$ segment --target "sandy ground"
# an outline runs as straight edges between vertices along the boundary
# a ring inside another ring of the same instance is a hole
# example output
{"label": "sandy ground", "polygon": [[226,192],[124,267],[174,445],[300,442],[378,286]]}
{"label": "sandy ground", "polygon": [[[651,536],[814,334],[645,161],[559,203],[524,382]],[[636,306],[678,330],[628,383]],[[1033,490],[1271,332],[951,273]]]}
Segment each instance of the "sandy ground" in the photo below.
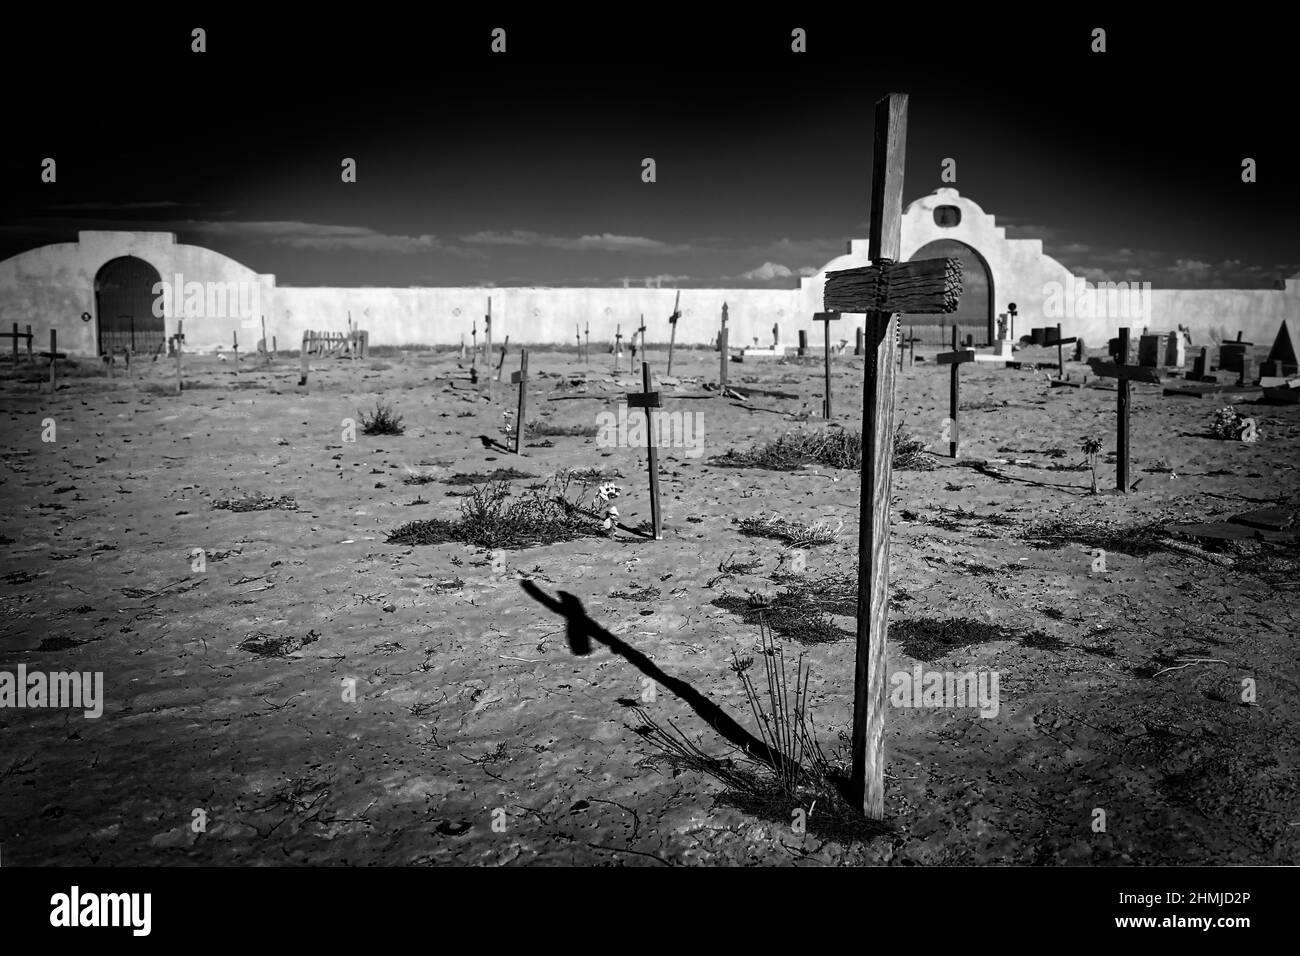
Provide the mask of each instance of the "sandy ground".
{"label": "sandy ground", "polygon": [[[1001,711],[989,720],[968,709],[890,709],[887,720],[889,832],[847,845],[727,807],[714,780],[656,762],[631,709],[652,685],[628,656],[599,645],[585,658],[571,653],[563,619],[520,587],[526,577],[551,598],[568,591],[597,623],[748,726],[752,723],[729,659],[754,654],[759,632],[716,600],[773,589],[781,545],[739,533],[738,519],[762,512],[844,525],[837,543],[808,551],[808,574],[847,573],[856,559],[857,474],[719,469],[708,458],[794,428],[791,413],[820,408],[821,364],[733,363],[730,380],[799,393],[799,400],[753,397],[754,411],[720,398],[675,401],[666,386],[664,406],[701,415],[704,457],[665,448],[661,460],[665,540],[656,543],[629,533],[507,553],[503,565],[473,547],[386,545],[386,531],[412,518],[454,517],[461,501],[446,484],[403,485],[404,465],[467,472],[514,466],[544,479],[563,467],[619,469],[624,524],[649,519],[643,452],[565,436],[519,460],[478,440],[496,436],[514,390],[500,385],[495,407],[475,395],[451,354],[415,353],[360,362],[316,361],[309,391],[299,392],[295,358],[234,376],[228,363],[190,358],[185,393],[174,395],[171,364],[146,366],[143,379],[68,377],[54,397],[11,377],[4,383],[1,669],[103,671],[106,702],[99,720],[61,709],[0,709],[0,841],[5,865],[58,864],[1047,864],[1298,863],[1296,576],[1191,552],[1107,553],[1104,573],[1086,546],[1032,547],[1017,529],[1059,515],[1132,524],[1216,520],[1266,505],[1296,506],[1300,407],[1246,403],[1263,436],[1254,444],[1205,437],[1216,401],[1162,397],[1157,386],[1134,386],[1134,495],[1091,494],[1077,444],[1086,433],[1114,448],[1114,391],[1048,387],[1041,371],[964,366],[962,459],[1000,459],[996,473],[954,465],[894,474],[893,622],[974,619],[999,627],[998,638],[921,661],[891,641],[889,669],[997,670]],[[818,726],[843,729],[852,711],[853,620],[839,616],[842,640],[805,647]],[[908,429],[941,454],[949,375],[926,360],[900,372],[898,410]],[[574,354],[532,352],[531,418],[588,425],[610,402],[545,401],[560,378],[585,371]],[[383,398],[405,417],[405,435],[341,440],[341,421]],[[648,709],[721,753],[725,744],[678,696],[659,686]],[[836,360],[838,421],[859,428],[862,359]],[[236,646],[254,632],[319,637],[285,658],[263,658]],[[712,351],[678,353],[678,391],[696,392],[717,373]],[[217,511],[214,501],[252,493],[293,496],[298,510]],[[639,386],[639,374],[612,383],[603,352],[586,369],[594,392]],[[752,573],[708,584],[731,554],[758,564]],[[1243,677],[1256,681],[1256,701],[1241,701]],[[1114,488],[1113,465],[1101,462],[1102,490]],[[41,442],[45,418],[57,424],[56,441]],[[191,551],[202,548],[207,570],[191,570]]]}

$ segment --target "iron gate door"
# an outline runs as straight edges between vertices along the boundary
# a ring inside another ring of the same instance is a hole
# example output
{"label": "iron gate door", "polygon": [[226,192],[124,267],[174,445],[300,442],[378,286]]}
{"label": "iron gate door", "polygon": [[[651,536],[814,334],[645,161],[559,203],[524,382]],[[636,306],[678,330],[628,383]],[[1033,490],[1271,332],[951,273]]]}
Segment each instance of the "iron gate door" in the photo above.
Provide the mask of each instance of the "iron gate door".
{"label": "iron gate door", "polygon": [[128,256],[112,260],[103,266],[97,275],[95,286],[98,322],[98,347],[100,354],[128,348],[137,353],[149,353],[159,350],[165,342],[165,322],[163,317],[154,315],[154,285],[161,281],[157,270],[139,258]]}

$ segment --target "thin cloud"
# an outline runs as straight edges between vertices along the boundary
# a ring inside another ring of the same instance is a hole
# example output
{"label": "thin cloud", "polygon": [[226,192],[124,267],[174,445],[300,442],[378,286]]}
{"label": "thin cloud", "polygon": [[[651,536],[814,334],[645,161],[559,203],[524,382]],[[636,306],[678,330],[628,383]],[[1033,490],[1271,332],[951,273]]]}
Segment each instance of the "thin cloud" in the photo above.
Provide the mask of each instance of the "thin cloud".
{"label": "thin cloud", "polygon": [[511,230],[507,232],[484,230],[460,237],[461,243],[525,247],[537,247],[578,252],[599,252],[665,254],[682,253],[694,251],[690,245],[669,243],[647,237],[622,235],[610,233],[588,234],[574,238],[536,232],[528,230]]}

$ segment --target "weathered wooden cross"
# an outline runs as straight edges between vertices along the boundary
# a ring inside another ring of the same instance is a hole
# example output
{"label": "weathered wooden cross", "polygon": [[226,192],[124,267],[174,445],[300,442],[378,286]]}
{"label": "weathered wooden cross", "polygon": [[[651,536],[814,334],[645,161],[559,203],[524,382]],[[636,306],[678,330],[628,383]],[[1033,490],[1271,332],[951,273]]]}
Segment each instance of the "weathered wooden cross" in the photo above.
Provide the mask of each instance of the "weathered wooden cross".
{"label": "weathered wooden cross", "polygon": [[824,418],[829,421],[832,416],[831,371],[831,342],[830,323],[841,318],[840,312],[818,312],[813,315],[813,320],[823,322],[825,331],[824,384],[825,394],[823,406]]}
{"label": "weathered wooden cross", "polygon": [[184,337],[183,330],[183,319],[177,319],[177,332],[175,337],[176,347],[177,393],[183,392],[183,365],[182,361]]}
{"label": "weathered wooden cross", "polygon": [[501,353],[496,372],[496,380],[500,382],[505,359],[507,354],[508,346],[509,336],[507,335],[503,344]]}
{"label": "weathered wooden cross", "polygon": [[238,342],[237,337],[237,331],[232,330],[232,340],[234,356],[234,373],[237,377],[240,371],[239,360]]}
{"label": "weathered wooden cross", "polygon": [[575,322],[575,331],[577,350],[580,358],[582,355],[582,331],[580,326]]}
{"label": "weathered wooden cross", "polygon": [[308,385],[309,367],[310,332],[304,332],[300,357],[300,377],[299,386],[304,388]]}
{"label": "weathered wooden cross", "polygon": [[1077,337],[1062,338],[1062,326],[1058,323],[1055,328],[1056,330],[1056,336],[1054,340],[1044,342],[1044,345],[1049,346],[1055,345],[1058,350],[1058,379],[1064,380],[1064,353],[1063,349],[1064,345],[1077,342]]}
{"label": "weathered wooden cross", "polygon": [[31,330],[31,326],[27,324],[25,333],[18,332],[18,323],[14,322],[12,325],[12,332],[0,333],[0,337],[11,337],[12,341],[12,359],[15,367],[19,364],[19,357],[18,342],[20,338],[26,339],[26,344],[29,360],[30,360],[32,352],[32,344],[33,336]]}
{"label": "weathered wooden cross", "polygon": [[1131,382],[1136,381],[1158,384],[1162,381],[1159,369],[1128,364],[1130,329],[1122,326],[1119,330],[1118,362],[1108,361],[1098,358],[1089,359],[1089,365],[1097,376],[1117,379],[1116,433],[1117,489],[1124,494],[1129,494],[1130,434]]}
{"label": "weathered wooden cross", "polygon": [[675,343],[676,324],[681,315],[679,307],[680,305],[680,290],[677,290],[674,309],[668,320],[670,324],[670,339],[667,364],[667,375],[671,377],[672,373],[673,350]]}
{"label": "weathered wooden cross", "polygon": [[640,350],[644,359],[645,351],[645,337],[646,327],[644,323],[644,314],[640,314],[640,324],[633,338],[629,371],[633,371],[633,366],[632,362],[637,352],[636,342],[638,335],[640,340]]}
{"label": "weathered wooden cross", "polygon": [[521,447],[526,409],[526,392],[528,377],[528,350],[524,348],[521,352],[520,369],[512,373],[511,384],[518,384],[518,399],[515,438],[515,455],[522,455]]}
{"label": "weathered wooden cross", "polygon": [[654,429],[653,409],[661,407],[661,398],[660,393],[651,389],[651,378],[648,363],[642,362],[643,388],[642,393],[627,393],[627,408],[645,408],[647,434],[646,443],[650,488],[652,525],[654,540],[662,540],[659,500],[659,487],[657,467],[657,441]]}
{"label": "weathered wooden cross", "polygon": [[485,317],[485,364],[489,372],[487,378],[489,390],[489,402],[495,403],[495,381],[490,373],[490,358],[492,350],[491,297],[487,299],[487,313]]}
{"label": "weathered wooden cross", "polygon": [[959,370],[961,364],[976,362],[975,350],[958,350],[958,328],[954,323],[951,333],[951,352],[941,353],[936,357],[937,364],[950,364],[950,412],[948,426],[949,430],[948,434],[951,457],[955,460],[958,456],[959,450],[958,415],[959,403]]}
{"label": "weathered wooden cross", "polygon": [[584,364],[589,363],[590,347],[590,340],[589,321],[586,321],[584,328],[585,337]]}
{"label": "weathered wooden cross", "polygon": [[728,304],[724,302],[722,308],[721,329],[719,335],[720,369],[719,376],[719,383],[720,389],[725,387],[728,383],[729,345],[729,330],[727,326],[729,310]]}
{"label": "weathered wooden cross", "polygon": [[898,358],[900,371],[903,366],[903,352],[907,351],[909,358],[909,365],[914,365],[914,349],[915,343],[922,340],[915,336],[913,328],[909,327],[907,339],[901,336],[901,326],[898,335],[898,344],[899,354]]}
{"label": "weathered wooden cross", "polygon": [[57,390],[56,370],[57,359],[66,358],[66,353],[59,352],[57,348],[57,331],[54,329],[50,329],[50,347],[48,352],[44,352],[37,353],[42,357],[49,357],[50,388],[51,394]]}
{"label": "weathered wooden cross", "polygon": [[472,329],[471,333],[472,339],[472,347],[471,365],[472,367],[476,365],[478,356],[477,333],[476,320],[472,322]]}
{"label": "weathered wooden cross", "polygon": [[896,325],[895,313],[953,312],[961,295],[961,261],[952,258],[896,263],[900,250],[907,105],[907,95],[893,93],[876,104],[869,239],[873,262],[870,266],[828,273],[823,306],[825,310],[864,314],[868,349],[864,371],[863,445],[859,545],[859,586],[852,751],[851,796],[869,819],[880,820],[884,815],[884,717],[887,704],[887,653],[890,499],[894,442],[894,397],[895,371],[892,359]]}

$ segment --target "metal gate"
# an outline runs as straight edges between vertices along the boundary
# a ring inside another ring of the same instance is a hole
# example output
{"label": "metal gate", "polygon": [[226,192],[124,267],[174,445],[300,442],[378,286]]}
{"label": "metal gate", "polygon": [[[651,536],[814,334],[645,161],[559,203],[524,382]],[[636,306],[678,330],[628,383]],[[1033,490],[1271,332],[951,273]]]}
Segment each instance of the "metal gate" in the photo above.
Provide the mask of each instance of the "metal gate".
{"label": "metal gate", "polygon": [[137,353],[153,353],[165,344],[165,319],[154,315],[155,284],[161,281],[158,271],[139,258],[127,256],[111,260],[101,268],[96,278],[95,287],[98,322],[98,350],[103,354],[128,348]]}

